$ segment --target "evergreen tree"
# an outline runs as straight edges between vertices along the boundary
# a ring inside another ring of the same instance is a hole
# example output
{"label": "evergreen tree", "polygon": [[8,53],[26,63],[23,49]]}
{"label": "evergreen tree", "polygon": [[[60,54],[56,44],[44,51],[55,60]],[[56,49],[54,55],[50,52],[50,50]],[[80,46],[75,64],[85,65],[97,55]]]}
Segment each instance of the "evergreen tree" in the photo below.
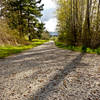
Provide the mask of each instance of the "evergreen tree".
{"label": "evergreen tree", "polygon": [[17,0],[3,0],[4,8],[3,7],[4,15],[8,20],[8,23],[11,28],[13,28],[18,29],[20,37],[24,37],[22,36],[27,35],[30,37],[34,36],[33,34],[37,33],[38,35],[37,29],[40,24],[39,20],[38,19],[42,16],[41,12],[43,9],[43,5],[40,5],[41,1],[41,0]]}

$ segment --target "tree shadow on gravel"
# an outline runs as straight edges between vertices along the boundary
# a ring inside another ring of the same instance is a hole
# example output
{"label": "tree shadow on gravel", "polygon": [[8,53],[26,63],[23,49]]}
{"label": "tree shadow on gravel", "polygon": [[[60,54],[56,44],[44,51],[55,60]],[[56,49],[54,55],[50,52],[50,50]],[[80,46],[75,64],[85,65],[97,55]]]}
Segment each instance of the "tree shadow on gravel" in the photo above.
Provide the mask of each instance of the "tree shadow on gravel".
{"label": "tree shadow on gravel", "polygon": [[[34,50],[30,50],[27,52],[25,52],[25,54],[18,55],[15,57],[12,56],[7,58],[8,59],[3,59],[1,60],[0,58],[0,68],[3,67],[1,68],[6,70],[4,71],[1,70],[0,73],[0,75],[2,75],[6,77],[7,76],[14,74],[18,74],[22,72],[25,72],[32,69],[37,67],[40,68],[40,66],[46,64],[46,65],[50,63],[47,62],[50,60],[52,64],[53,62],[56,63],[55,59],[56,61],[59,57],[60,60],[60,57],[65,56],[63,55],[67,56],[66,60],[70,58],[68,57],[73,55],[69,55],[71,54],[71,50],[69,53],[68,50],[66,54],[65,55],[65,51],[58,51],[58,49],[56,48],[50,48],[49,51],[47,47],[47,49],[43,49],[38,51],[39,52],[34,52],[37,50],[32,49]],[[62,59],[61,60],[62,62]]]}
{"label": "tree shadow on gravel", "polygon": [[55,86],[56,88],[62,80],[63,81],[66,76],[71,72],[75,70],[77,67],[78,69],[78,66],[84,67],[82,66],[88,66],[88,65],[84,63],[80,63],[81,60],[84,55],[84,53],[80,53],[82,54],[77,55],[75,59],[74,59],[68,64],[64,67],[64,69],[59,70],[57,74],[50,80],[48,84],[46,84],[42,89],[41,87],[40,91],[37,91],[36,94],[33,95],[33,97],[28,99],[29,100],[45,100],[47,99],[43,99],[43,97],[41,96],[46,95],[44,96],[46,98],[50,93],[50,92],[55,90]]}

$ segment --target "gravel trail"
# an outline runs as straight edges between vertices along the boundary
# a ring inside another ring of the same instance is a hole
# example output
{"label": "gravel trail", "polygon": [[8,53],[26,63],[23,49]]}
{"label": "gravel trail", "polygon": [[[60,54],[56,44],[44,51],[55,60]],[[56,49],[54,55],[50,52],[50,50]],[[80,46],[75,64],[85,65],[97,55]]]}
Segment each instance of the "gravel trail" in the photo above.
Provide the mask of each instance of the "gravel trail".
{"label": "gravel trail", "polygon": [[50,42],[44,44],[40,46],[34,48],[30,50],[24,52],[20,54],[11,56],[4,59],[0,59],[0,100],[100,100],[100,56],[95,54],[85,54],[68,50],[64,50],[56,47],[54,43],[55,42],[50,41]]}

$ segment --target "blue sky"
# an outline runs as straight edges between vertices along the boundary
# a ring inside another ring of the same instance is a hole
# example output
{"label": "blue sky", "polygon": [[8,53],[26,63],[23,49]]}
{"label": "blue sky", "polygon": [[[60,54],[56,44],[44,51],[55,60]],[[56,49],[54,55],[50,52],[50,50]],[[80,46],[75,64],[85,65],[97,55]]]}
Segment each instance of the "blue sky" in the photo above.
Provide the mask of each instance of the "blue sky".
{"label": "blue sky", "polygon": [[56,30],[57,20],[55,12],[56,10],[56,2],[55,4],[54,0],[42,0],[42,4],[44,4],[44,11],[42,12],[43,14],[42,20],[45,24],[46,29],[50,32],[55,32]]}

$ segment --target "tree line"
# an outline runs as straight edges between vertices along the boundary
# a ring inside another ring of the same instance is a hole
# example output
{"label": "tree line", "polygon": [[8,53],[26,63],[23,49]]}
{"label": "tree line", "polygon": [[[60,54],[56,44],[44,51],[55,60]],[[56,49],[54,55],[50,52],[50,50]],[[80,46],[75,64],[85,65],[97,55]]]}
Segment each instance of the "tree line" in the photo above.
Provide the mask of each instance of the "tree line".
{"label": "tree line", "polygon": [[82,46],[93,48],[98,48],[96,47],[100,46],[100,0],[57,0],[58,7],[57,12],[58,24],[57,28],[59,33],[59,41],[63,42],[67,45]]}
{"label": "tree line", "polygon": [[46,32],[45,29],[44,25],[41,21],[40,19],[42,16],[42,15],[41,11],[43,10],[43,6],[45,5],[41,4],[41,0],[2,0],[1,5],[1,15],[3,18],[4,20],[5,18],[8,24],[11,29],[17,29],[19,33],[18,35],[22,38],[22,37],[27,36],[28,36],[28,37],[30,41],[34,38],[36,38],[41,39],[42,37],[42,33],[44,33],[45,32],[46,34],[47,30]]}

